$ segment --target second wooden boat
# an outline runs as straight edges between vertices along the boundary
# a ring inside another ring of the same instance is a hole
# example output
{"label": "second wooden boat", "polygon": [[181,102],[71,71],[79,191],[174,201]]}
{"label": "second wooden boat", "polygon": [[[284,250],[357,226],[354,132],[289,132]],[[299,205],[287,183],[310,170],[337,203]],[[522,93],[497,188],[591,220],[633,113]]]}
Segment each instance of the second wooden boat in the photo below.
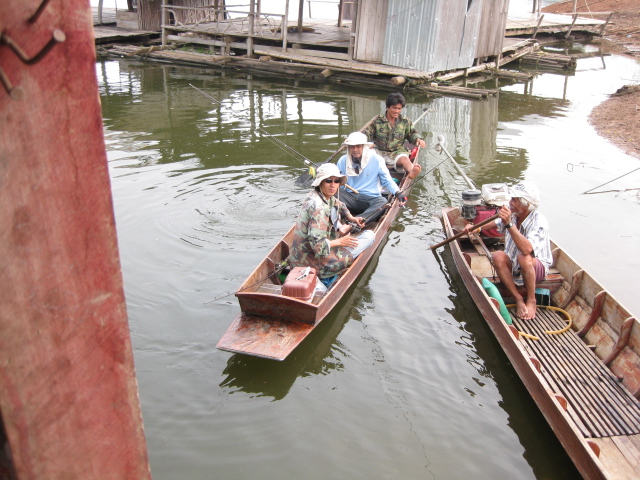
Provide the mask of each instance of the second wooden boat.
{"label": "second wooden boat", "polygon": [[[496,286],[503,297],[508,295],[492,269],[491,252],[504,247],[499,239],[473,234],[462,236],[449,244],[455,266],[474,301],[524,384],[583,477],[591,479],[640,479],[640,372],[640,329],[637,321],[624,307],[561,248],[553,244],[553,266],[544,282],[537,285],[539,300],[555,308],[537,307],[536,318],[522,321],[516,317],[514,308],[508,308],[511,325],[501,316],[499,303],[482,285],[483,279]],[[444,209],[442,220],[447,237],[455,236],[468,223],[459,207]],[[503,298],[508,305],[513,299]]]}

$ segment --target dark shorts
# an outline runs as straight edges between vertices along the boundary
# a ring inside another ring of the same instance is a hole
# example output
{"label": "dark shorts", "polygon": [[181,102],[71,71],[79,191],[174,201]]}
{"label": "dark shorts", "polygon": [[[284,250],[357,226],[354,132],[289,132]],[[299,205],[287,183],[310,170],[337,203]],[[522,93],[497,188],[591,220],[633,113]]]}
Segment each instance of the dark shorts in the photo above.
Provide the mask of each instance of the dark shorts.
{"label": "dark shorts", "polygon": [[534,263],[533,261],[535,274],[536,283],[538,283],[544,280],[545,278],[545,269],[543,264],[536,258],[534,258]]}

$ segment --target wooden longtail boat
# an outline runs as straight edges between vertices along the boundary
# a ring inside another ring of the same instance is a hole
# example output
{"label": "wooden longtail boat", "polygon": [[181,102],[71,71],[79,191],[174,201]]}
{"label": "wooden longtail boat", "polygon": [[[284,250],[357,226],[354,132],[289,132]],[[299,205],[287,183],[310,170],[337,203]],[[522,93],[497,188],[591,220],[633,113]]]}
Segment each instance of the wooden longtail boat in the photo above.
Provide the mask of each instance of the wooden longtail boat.
{"label": "wooden longtail boat", "polygon": [[[491,251],[503,246],[499,243],[492,243],[476,234],[462,236],[449,244],[452,257],[466,287],[524,384],[583,477],[590,479],[640,478],[640,379],[640,331],[637,320],[606,291],[565,252],[552,242],[554,264],[545,280],[537,286],[551,305],[568,312],[570,323],[557,311],[538,307],[535,319],[523,321],[515,317],[515,308],[508,308],[513,324],[508,326],[499,311],[498,302],[487,294],[481,283],[483,277],[495,283],[503,296],[508,295],[493,272],[489,256]],[[462,216],[459,208],[445,208],[442,220],[448,238],[461,231],[467,222]],[[538,336],[539,341],[526,337],[522,333]],[[568,322],[572,327],[562,333],[554,333],[567,327]],[[512,303],[509,298],[503,298],[506,304]]]}
{"label": "wooden longtail boat", "polygon": [[[241,311],[218,343],[216,348],[227,351],[278,360],[284,360],[311,332],[325,317],[342,297],[360,274],[382,243],[391,224],[401,208],[397,199],[393,199],[377,221],[369,223],[366,228],[375,231],[375,243],[360,254],[349,268],[343,272],[323,296],[314,296],[310,302],[282,295],[280,282],[276,270],[280,264],[288,258],[294,230],[294,225],[273,248],[244,282],[236,293],[241,307]],[[390,174],[399,181],[399,187],[402,191],[410,186],[410,179],[394,171]]]}

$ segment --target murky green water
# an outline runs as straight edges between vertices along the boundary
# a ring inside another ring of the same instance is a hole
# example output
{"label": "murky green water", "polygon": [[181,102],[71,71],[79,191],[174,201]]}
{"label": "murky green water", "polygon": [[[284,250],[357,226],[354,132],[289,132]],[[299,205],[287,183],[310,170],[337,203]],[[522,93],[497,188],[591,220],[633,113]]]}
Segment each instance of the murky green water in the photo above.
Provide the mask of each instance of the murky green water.
{"label": "murky green water", "polygon": [[[216,72],[105,59],[97,64],[130,326],[152,472],[155,479],[265,479],[578,478],[578,474],[517,377],[464,288],[445,249],[432,253],[428,246],[444,238],[437,215],[442,207],[459,203],[459,191],[467,188],[447,161],[419,182],[378,255],[340,303],[289,359],[281,363],[218,352],[214,345],[240,310],[234,296],[222,297],[235,289],[292,223],[306,191],[293,186],[302,166],[260,132],[258,126],[318,163],[328,157],[345,137],[380,111],[387,92],[309,84],[283,79],[250,79]],[[575,76],[543,74],[527,85],[503,85],[498,97],[479,102],[447,98],[409,97],[408,115],[416,119],[425,108],[431,109],[419,126],[429,143],[420,160],[427,171],[444,159],[433,151],[434,136],[445,135],[451,151],[476,184],[527,179],[540,185],[543,210],[552,224],[552,237],[630,309],[640,313],[640,300],[635,293],[640,267],[635,251],[640,233],[638,192],[580,195],[587,190],[636,168],[639,164],[596,135],[586,119],[590,110],[618,87],[640,77],[637,62],[614,56],[580,60]],[[608,188],[639,187],[640,175],[626,177]],[[196,85],[223,102],[220,107],[189,86]]]}

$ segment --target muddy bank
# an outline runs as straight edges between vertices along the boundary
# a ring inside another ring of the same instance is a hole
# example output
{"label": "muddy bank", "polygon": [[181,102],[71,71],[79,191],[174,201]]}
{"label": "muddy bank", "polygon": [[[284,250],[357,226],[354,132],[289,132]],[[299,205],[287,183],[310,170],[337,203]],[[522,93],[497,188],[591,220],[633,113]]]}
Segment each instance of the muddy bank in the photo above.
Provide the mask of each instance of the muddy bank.
{"label": "muddy bank", "polygon": [[[611,93],[610,97],[592,111],[589,120],[599,134],[608,139],[627,153],[640,159],[640,86],[640,73],[635,82]],[[604,39],[614,43],[618,48],[618,53],[632,56],[640,60],[640,0],[579,0],[577,4],[577,10],[581,12],[614,12],[604,32]],[[573,10],[573,0],[547,6],[543,11],[551,13],[567,13]]]}

